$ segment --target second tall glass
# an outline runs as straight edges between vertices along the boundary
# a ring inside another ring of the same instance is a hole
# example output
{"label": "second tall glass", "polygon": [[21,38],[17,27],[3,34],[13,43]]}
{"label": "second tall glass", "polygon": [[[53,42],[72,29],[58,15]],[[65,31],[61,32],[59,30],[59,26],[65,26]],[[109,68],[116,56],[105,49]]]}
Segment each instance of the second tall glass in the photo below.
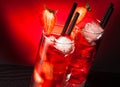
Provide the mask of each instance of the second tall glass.
{"label": "second tall glass", "polygon": [[74,29],[73,33],[75,40],[75,48],[76,48],[70,61],[70,64],[68,68],[67,73],[66,83],[65,87],[84,87],[85,82],[87,78],[87,76],[94,60],[94,59],[96,52],[96,40],[97,40],[102,36],[103,32],[103,30],[99,24],[100,23],[96,20],[92,18],[86,18],[84,25],[80,30],[80,27],[78,26]]}

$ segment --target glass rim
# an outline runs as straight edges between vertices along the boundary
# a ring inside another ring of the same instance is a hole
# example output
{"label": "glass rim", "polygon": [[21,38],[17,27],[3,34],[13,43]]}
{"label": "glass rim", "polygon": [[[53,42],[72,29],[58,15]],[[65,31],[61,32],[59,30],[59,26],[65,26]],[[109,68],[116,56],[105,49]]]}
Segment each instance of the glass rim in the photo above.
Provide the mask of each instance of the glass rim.
{"label": "glass rim", "polygon": [[99,32],[87,31],[85,28],[86,24],[89,24],[93,22],[93,23],[97,23],[99,26],[100,21],[98,19],[94,19],[97,21],[94,21],[94,20],[85,24],[81,31],[84,32],[90,33],[93,34],[103,34],[104,30],[101,26],[100,26],[103,31]]}
{"label": "glass rim", "polygon": [[59,44],[75,44],[74,40],[69,39],[71,40],[71,42],[64,42],[66,43],[60,42],[56,39],[54,40]]}
{"label": "glass rim", "polygon": [[[56,38],[50,38],[47,36],[53,36],[54,37],[54,35],[57,35],[58,39],[60,37],[66,37],[66,38],[69,36],[61,36],[60,34],[54,33],[50,34],[50,35],[45,33],[43,29],[42,33],[42,37],[43,37],[48,40],[52,42],[54,42],[58,44],[75,44],[75,41],[70,39],[72,41],[70,42],[62,42],[58,41]],[[69,39],[70,38],[68,38],[68,39]]]}
{"label": "glass rim", "polygon": [[100,32],[95,32],[97,33],[93,32],[92,32],[85,30],[85,29],[84,27],[81,31],[81,32],[85,32],[93,34],[103,34],[104,31]]}
{"label": "glass rim", "polygon": [[[55,23],[54,27],[53,28],[54,31],[55,26],[63,27],[65,25]],[[42,33],[46,35],[47,35],[47,32],[44,31],[44,28],[42,28]],[[60,35],[60,33],[51,32],[53,33],[50,34],[53,34]]]}

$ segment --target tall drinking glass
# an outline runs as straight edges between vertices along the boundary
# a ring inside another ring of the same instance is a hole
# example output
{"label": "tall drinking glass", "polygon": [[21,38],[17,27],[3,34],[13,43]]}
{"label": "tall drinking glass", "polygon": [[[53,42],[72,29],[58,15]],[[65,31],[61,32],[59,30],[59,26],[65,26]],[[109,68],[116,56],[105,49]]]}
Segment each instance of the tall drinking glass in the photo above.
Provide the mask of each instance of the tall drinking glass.
{"label": "tall drinking glass", "polygon": [[70,60],[73,54],[75,48],[74,44],[74,40],[69,37],[70,36],[64,35],[66,36],[61,36],[61,34],[60,34],[63,28],[62,26],[56,25],[53,30],[51,34],[46,34],[43,30],[43,34],[41,40],[39,50],[39,54],[38,52],[37,58],[36,65],[35,65],[33,74],[32,79],[30,86],[31,87],[63,87],[65,81],[66,71],[68,67],[69,63]]}
{"label": "tall drinking glass", "polygon": [[88,74],[92,64],[93,63],[96,51],[96,45],[98,45],[94,42],[100,38],[103,32],[103,30],[100,26],[98,21],[94,20],[86,22],[83,28],[81,29],[77,25],[77,28],[73,31],[78,33],[75,33],[75,48],[76,48],[70,62],[70,64],[68,68],[67,73],[66,83],[65,87],[84,87],[84,84],[86,80]]}

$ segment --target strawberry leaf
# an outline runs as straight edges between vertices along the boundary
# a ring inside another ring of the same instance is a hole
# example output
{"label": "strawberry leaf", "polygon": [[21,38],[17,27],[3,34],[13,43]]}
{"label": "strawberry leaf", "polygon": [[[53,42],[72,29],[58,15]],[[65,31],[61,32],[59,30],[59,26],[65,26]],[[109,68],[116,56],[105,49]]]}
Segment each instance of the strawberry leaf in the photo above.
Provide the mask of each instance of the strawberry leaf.
{"label": "strawberry leaf", "polygon": [[91,12],[92,10],[89,4],[87,3],[86,2],[86,6],[85,6],[88,11]]}
{"label": "strawberry leaf", "polygon": [[49,12],[54,14],[58,12],[55,10],[49,9],[51,8],[46,7],[46,5],[44,5],[44,9],[48,10]]}

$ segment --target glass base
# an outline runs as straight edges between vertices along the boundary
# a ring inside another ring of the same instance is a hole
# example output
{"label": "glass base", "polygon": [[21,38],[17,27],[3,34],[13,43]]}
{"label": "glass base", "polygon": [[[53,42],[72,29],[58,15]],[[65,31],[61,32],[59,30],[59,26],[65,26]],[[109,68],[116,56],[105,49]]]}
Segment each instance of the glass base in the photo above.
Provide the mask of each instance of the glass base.
{"label": "glass base", "polygon": [[64,87],[84,87],[85,85],[86,80],[84,81],[80,84],[76,84],[68,82],[66,84]]}

